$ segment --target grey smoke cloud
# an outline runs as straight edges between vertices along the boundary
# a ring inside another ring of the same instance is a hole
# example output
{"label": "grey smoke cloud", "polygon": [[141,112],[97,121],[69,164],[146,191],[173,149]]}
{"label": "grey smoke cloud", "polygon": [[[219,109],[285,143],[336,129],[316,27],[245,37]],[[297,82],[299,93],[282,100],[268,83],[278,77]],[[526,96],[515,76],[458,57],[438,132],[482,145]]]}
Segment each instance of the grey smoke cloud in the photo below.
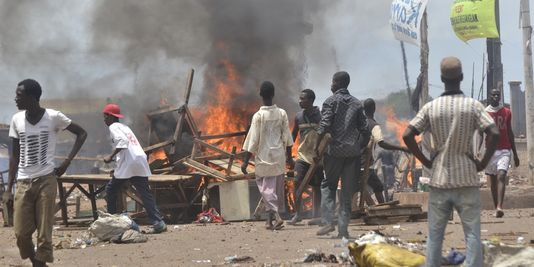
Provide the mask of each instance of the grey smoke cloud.
{"label": "grey smoke cloud", "polygon": [[[247,101],[258,101],[257,88],[261,80],[272,80],[277,88],[277,98],[290,108],[295,109],[296,95],[303,87],[306,76],[306,57],[304,51],[306,36],[312,33],[313,29],[310,18],[321,15],[322,7],[318,0],[274,1],[248,0],[217,1],[207,0],[195,1],[99,1],[95,9],[92,25],[93,37],[93,51],[119,50],[123,52],[122,65],[142,64],[161,54],[168,58],[203,66],[204,70],[200,104],[209,103],[216,86],[216,81],[225,81],[228,77],[226,63],[232,64],[239,78],[237,82],[241,96],[231,103],[225,103],[230,107],[248,104]],[[159,82],[150,80],[150,73],[146,73],[143,81],[151,81],[150,86],[157,86]],[[165,66],[175,70],[176,66]]]}

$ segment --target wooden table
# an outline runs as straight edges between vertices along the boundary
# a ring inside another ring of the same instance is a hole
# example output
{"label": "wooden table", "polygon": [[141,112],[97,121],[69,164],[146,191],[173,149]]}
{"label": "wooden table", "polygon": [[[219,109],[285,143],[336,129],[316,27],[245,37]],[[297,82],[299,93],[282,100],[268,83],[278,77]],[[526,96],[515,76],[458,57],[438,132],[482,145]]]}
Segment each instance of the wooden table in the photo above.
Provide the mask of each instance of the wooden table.
{"label": "wooden table", "polygon": [[[77,189],[90,199],[92,208],[93,217],[95,221],[98,217],[96,203],[96,196],[104,190],[106,185],[112,178],[107,174],[76,174],[74,175],[64,175],[58,179],[59,195],[60,200],[57,205],[61,210],[62,217],[64,225],[68,227],[67,203],[67,199],[74,189]],[[179,203],[173,204],[172,208],[185,208],[191,205],[182,186],[182,182],[188,181],[194,177],[193,175],[153,175],[148,178],[149,185],[154,186],[168,185],[173,187],[176,189],[178,198],[180,199]],[[131,184],[126,193],[131,198],[138,203],[142,205],[142,201],[135,191]],[[67,184],[73,184],[66,192],[62,184]],[[88,191],[81,185],[88,185]],[[166,208],[171,208],[170,206]]]}

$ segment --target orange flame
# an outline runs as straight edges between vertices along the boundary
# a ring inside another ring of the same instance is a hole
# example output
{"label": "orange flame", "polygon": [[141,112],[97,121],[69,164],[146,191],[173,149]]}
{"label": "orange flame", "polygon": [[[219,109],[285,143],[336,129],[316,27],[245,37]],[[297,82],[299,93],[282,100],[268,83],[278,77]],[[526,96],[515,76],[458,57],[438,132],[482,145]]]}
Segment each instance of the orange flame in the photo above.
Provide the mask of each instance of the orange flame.
{"label": "orange flame", "polygon": [[[246,103],[242,106],[233,105],[236,98],[243,94],[243,89],[240,85],[240,77],[237,72],[234,65],[229,60],[224,60],[219,63],[224,69],[226,78],[217,80],[214,76],[208,78],[214,80],[215,89],[208,99],[207,110],[201,110],[197,109],[195,113],[200,113],[202,120],[200,120],[200,129],[204,135],[211,135],[236,132],[245,131],[249,123],[249,115],[256,111],[257,106]],[[234,146],[240,148],[244,137],[235,137],[233,138],[227,138],[218,146],[229,151]],[[216,142],[219,140],[211,140]]]}
{"label": "orange flame", "polygon": [[[386,106],[381,109],[382,113],[386,115],[386,126],[388,130],[395,133],[396,138],[400,144],[405,144],[402,137],[404,132],[409,125],[409,121],[405,119],[401,119],[397,118],[393,108],[390,106]],[[412,161],[412,157],[408,157],[410,158],[409,166],[407,171],[408,171],[406,178],[408,186],[412,186],[413,182],[413,174]],[[415,137],[417,144],[422,140],[422,136],[419,135]],[[418,165],[420,161],[414,158]]]}
{"label": "orange flame", "polygon": [[167,162],[168,164],[168,159],[165,152],[163,148],[159,148],[161,149],[156,150],[149,154],[149,157],[148,162],[151,163],[157,160],[164,160],[166,164]]}
{"label": "orange flame", "polygon": [[[286,180],[285,186],[286,188],[286,200],[288,204],[288,207],[290,211],[294,212],[296,211],[296,207],[294,206],[296,199],[294,192],[297,189],[295,188],[296,184],[295,181],[291,180]],[[313,195],[309,194],[305,189],[302,194],[301,203],[302,201],[302,211],[308,211],[313,209],[313,203],[312,196]]]}

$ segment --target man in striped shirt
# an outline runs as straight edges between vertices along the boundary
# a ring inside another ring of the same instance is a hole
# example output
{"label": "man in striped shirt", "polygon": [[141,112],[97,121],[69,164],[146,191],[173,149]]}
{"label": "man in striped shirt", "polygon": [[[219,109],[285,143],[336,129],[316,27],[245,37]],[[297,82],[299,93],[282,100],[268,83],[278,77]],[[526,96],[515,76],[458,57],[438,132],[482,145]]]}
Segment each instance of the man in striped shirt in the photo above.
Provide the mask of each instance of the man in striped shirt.
{"label": "man in striped shirt", "polygon": [[[426,256],[426,266],[440,266],[443,237],[450,213],[456,208],[462,222],[467,246],[466,266],[482,266],[483,261],[480,234],[480,209],[481,209],[478,172],[483,170],[488,163],[494,153],[499,134],[497,127],[481,103],[464,95],[460,89],[460,84],[463,79],[463,75],[460,60],[454,57],[446,57],[441,62],[441,78],[445,86],[445,92],[438,98],[424,105],[405,131],[403,138],[407,146],[422,164],[431,170],[428,216],[428,223],[429,227]],[[487,133],[488,147],[481,161],[473,156],[472,146],[473,134],[478,130]],[[430,159],[422,153],[415,141],[415,136],[425,131],[429,131],[432,144]]]}

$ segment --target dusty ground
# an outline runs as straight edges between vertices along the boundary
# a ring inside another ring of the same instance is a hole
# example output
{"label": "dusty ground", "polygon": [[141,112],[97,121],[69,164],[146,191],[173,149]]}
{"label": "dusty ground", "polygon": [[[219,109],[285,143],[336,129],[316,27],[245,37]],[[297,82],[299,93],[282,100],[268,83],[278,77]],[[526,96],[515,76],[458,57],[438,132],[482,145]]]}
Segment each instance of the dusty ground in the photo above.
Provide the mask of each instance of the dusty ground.
{"label": "dusty ground", "polygon": [[[225,224],[199,225],[194,224],[182,225],[170,225],[167,233],[149,236],[148,242],[140,244],[111,244],[107,243],[81,249],[60,249],[55,251],[55,263],[51,266],[149,266],[153,265],[164,266],[208,266],[225,264],[224,258],[228,256],[251,256],[256,261],[242,265],[264,265],[292,264],[302,261],[306,254],[314,250],[319,250],[327,254],[339,254],[347,250],[341,246],[341,240],[330,237],[316,237],[317,226],[307,226],[305,222],[298,226],[287,226],[283,229],[275,232],[264,230],[262,222],[233,222]],[[507,193],[505,205],[507,209],[504,218],[494,219],[492,210],[484,210],[482,214],[482,239],[496,239],[509,244],[515,244],[518,237],[522,236],[527,243],[534,239],[534,232],[531,227],[534,223],[534,187],[527,186],[525,177],[526,169],[522,167],[510,171],[511,180]],[[396,225],[367,226],[358,220],[353,220],[349,228],[351,236],[356,237],[371,230],[379,230],[384,234],[412,242],[424,242],[427,231],[427,222],[402,222]],[[22,261],[19,257],[12,228],[0,228],[0,266],[29,266],[29,261]],[[444,245],[444,250],[454,247],[461,250],[465,249],[462,228],[457,215],[447,228]],[[54,234],[55,243],[61,240],[72,240],[81,235],[82,231],[55,229]],[[492,205],[488,197],[488,189],[484,188],[483,206],[487,209],[491,209]],[[521,158],[523,165],[527,161],[523,153]]]}
{"label": "dusty ground", "polygon": [[[346,250],[340,246],[341,240],[328,237],[315,237],[316,226],[287,226],[282,230],[274,232],[264,230],[262,222],[239,222],[219,225],[184,225],[170,226],[168,233],[149,236],[149,242],[141,244],[103,244],[83,249],[63,249],[55,251],[56,262],[52,266],[148,266],[156,264],[160,266],[183,266],[202,265],[206,266],[224,264],[224,258],[233,255],[254,257],[255,261],[254,265],[286,263],[295,263],[301,261],[307,252],[317,249],[329,254],[339,254]],[[482,237],[485,239],[498,238],[503,242],[513,244],[520,235],[528,242],[534,238],[534,233],[531,229],[534,218],[534,209],[508,210],[505,219],[494,219],[492,211],[483,211]],[[385,234],[413,242],[420,242],[425,239],[427,230],[426,222],[408,223],[401,223],[398,230],[394,225],[374,226],[366,226],[355,219],[349,227],[351,235],[355,236],[377,229]],[[28,262],[19,259],[12,228],[0,228],[0,266],[27,266]],[[453,247],[464,249],[462,229],[457,216],[447,226],[444,250]],[[54,235],[55,240],[75,238],[81,231],[56,231]]]}

